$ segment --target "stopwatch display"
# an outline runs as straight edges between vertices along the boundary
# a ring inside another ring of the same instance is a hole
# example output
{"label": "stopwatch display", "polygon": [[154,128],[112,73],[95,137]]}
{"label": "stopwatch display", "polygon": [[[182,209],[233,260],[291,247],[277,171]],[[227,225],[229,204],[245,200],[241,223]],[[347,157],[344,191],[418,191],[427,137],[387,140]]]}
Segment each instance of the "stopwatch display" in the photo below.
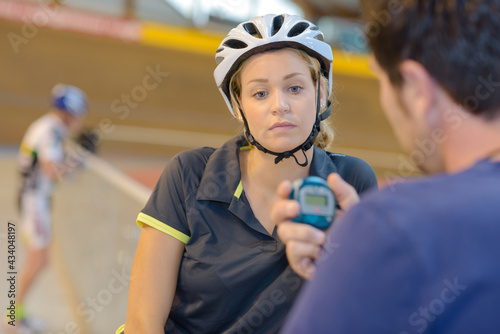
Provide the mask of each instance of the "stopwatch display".
{"label": "stopwatch display", "polygon": [[296,222],[309,224],[323,230],[329,227],[334,218],[336,201],[333,193],[324,179],[314,176],[310,176],[305,178],[297,180],[293,183],[293,189],[290,198],[298,201],[300,205],[300,213],[293,220]]}

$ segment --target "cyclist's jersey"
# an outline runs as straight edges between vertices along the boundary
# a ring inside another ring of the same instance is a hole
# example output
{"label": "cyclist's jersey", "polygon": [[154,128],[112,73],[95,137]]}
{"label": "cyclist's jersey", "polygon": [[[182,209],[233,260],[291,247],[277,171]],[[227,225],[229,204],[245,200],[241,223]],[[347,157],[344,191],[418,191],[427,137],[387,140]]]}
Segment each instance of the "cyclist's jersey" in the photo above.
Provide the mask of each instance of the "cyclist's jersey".
{"label": "cyclist's jersey", "polygon": [[61,119],[54,114],[48,113],[31,124],[25,134],[21,144],[18,160],[20,171],[23,177],[23,181],[21,187],[21,191],[33,190],[50,195],[53,187],[53,181],[46,176],[41,170],[40,161],[49,161],[57,163],[62,163],[64,158],[63,143],[63,139],[67,136],[68,129]]}
{"label": "cyclist's jersey", "polygon": [[[242,185],[239,161],[239,151],[249,149],[246,139],[241,135],[230,140],[218,149],[207,147],[185,151],[179,154],[168,163],[148,202],[138,217],[138,225],[148,224],[186,244],[180,267],[175,296],[165,328],[165,333],[171,334],[190,333],[264,333],[269,334],[278,332],[294,299],[300,288],[302,281],[289,267],[285,252],[285,246],[278,238],[275,230],[270,234],[255,217]],[[309,174],[326,179],[330,173],[337,172],[360,193],[377,187],[377,180],[372,168],[365,162],[358,158],[327,152],[315,146]],[[161,254],[167,260],[170,254]]]}

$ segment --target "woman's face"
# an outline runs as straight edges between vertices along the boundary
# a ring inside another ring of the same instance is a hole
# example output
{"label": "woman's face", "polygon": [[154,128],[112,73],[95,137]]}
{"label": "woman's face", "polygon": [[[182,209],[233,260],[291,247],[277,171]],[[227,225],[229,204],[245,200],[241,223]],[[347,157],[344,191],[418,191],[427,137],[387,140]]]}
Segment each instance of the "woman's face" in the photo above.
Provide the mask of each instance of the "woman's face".
{"label": "woman's face", "polygon": [[266,148],[273,151],[280,152],[292,149],[303,143],[310,134],[316,115],[316,86],[312,79],[310,70],[305,61],[295,52],[285,49],[283,50],[261,53],[253,56],[246,61],[241,73],[241,91],[240,102],[251,132],[255,139]]}

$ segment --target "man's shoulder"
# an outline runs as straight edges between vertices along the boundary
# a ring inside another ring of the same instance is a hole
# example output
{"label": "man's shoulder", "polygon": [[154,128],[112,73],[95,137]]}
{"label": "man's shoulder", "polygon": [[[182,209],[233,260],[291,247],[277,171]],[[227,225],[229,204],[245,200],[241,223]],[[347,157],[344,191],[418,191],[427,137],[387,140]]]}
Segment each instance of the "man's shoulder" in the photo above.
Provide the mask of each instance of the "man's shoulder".
{"label": "man's shoulder", "polygon": [[389,181],[383,184],[378,192],[371,193],[364,197],[362,202],[367,205],[380,208],[381,210],[400,211],[405,212],[410,207],[414,207],[424,205],[438,201],[451,199],[449,198],[443,198],[442,193],[445,189],[446,185],[453,184],[454,181],[446,177],[420,177],[416,178],[394,181]]}
{"label": "man's shoulder", "polygon": [[441,196],[443,201],[455,201],[462,198],[471,198],[468,192],[483,189],[476,195],[480,197],[487,192],[492,191],[497,191],[500,195],[500,188],[493,184],[500,179],[500,168],[494,168],[495,166],[482,162],[468,169],[458,173],[451,174],[445,173],[391,181],[386,182],[381,189],[378,196],[372,198],[381,200],[394,199],[399,198],[403,199],[407,198],[413,201],[431,202]]}
{"label": "man's shoulder", "polygon": [[[381,220],[415,223],[419,225],[432,225],[434,221],[439,221],[441,226],[463,222],[481,220],[487,224],[493,217],[500,218],[500,207],[493,205],[487,205],[500,196],[500,170],[488,170],[488,166],[479,165],[463,172],[454,174],[442,174],[411,179],[396,183],[390,183],[383,186],[380,191],[370,193],[362,199],[360,209],[385,218]],[[478,207],[482,206],[483,210],[477,211]]]}

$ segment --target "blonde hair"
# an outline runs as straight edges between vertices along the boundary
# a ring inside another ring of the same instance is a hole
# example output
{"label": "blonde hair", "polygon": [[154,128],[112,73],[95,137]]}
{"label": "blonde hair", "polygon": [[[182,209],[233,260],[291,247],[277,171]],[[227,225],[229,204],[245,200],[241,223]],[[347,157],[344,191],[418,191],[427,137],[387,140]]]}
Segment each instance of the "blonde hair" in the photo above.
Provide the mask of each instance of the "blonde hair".
{"label": "blonde hair", "polygon": [[[329,86],[328,80],[321,72],[321,67],[319,61],[315,58],[309,55],[304,51],[293,48],[286,48],[286,49],[294,52],[302,58],[310,70],[312,82],[317,82],[318,78],[318,74],[320,74],[321,84],[324,88]],[[244,61],[234,73],[231,78],[229,86],[232,107],[236,114],[242,113],[241,112],[238,101],[241,95],[241,73],[246,61]],[[333,142],[334,136],[334,129],[330,122],[329,123],[330,117],[321,122],[321,128],[314,144],[320,148],[325,149]],[[326,96],[325,102],[329,100],[333,104],[335,103],[331,99],[335,95],[329,94],[328,89],[324,89]],[[328,103],[320,109],[320,114],[327,109]]]}

